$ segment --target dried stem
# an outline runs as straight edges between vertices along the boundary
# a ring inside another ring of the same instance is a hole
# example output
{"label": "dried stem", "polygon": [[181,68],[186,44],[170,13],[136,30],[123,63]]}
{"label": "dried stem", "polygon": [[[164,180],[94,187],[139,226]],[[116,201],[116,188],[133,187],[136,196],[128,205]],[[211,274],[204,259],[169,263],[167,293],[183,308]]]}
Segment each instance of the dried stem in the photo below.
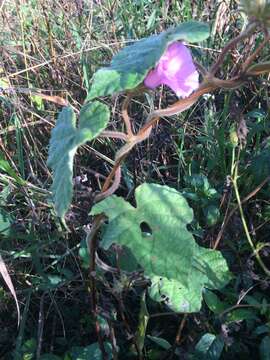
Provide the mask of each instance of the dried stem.
{"label": "dried stem", "polygon": [[38,343],[36,353],[36,358],[37,360],[40,359],[42,347],[43,338],[44,322],[44,300],[46,293],[47,292],[44,292],[41,297],[40,302],[39,316],[38,323],[38,328],[37,335]]}
{"label": "dried stem", "polygon": [[100,135],[99,133],[99,137],[108,138],[115,138],[120,139],[126,141],[128,140],[128,136],[124,133],[115,131],[111,131],[105,130],[107,131],[103,131]]}
{"label": "dried stem", "polygon": [[[217,249],[217,247],[218,247],[223,234],[226,226],[233,215],[238,209],[238,206],[237,206],[233,208],[223,223],[215,242],[213,249]],[[241,201],[241,205],[242,205],[248,201],[253,197],[261,190],[264,185],[270,181],[270,176],[269,176],[260,184],[250,193],[242,200]]]}
{"label": "dried stem", "polygon": [[132,337],[132,342],[136,351],[138,356],[138,360],[143,360],[139,347],[136,341],[135,337],[132,333],[132,331],[128,322],[125,315],[125,309],[123,301],[120,293],[120,296],[116,296],[114,293],[114,295],[118,303],[120,315],[123,322],[125,328],[128,334],[128,335]]}
{"label": "dried stem", "polygon": [[96,236],[101,224],[104,219],[104,215],[98,215],[93,222],[91,231],[88,234],[86,240],[88,248],[90,255],[90,278],[91,300],[91,310],[95,325],[95,328],[98,340],[100,350],[101,350],[103,360],[107,360],[107,356],[102,337],[99,323],[97,317],[98,316],[97,301],[96,285],[95,276],[95,260],[97,245],[97,236]]}
{"label": "dried stem", "polygon": [[225,58],[228,52],[234,48],[238,43],[246,38],[253,33],[256,28],[258,24],[255,22],[251,23],[250,23],[246,30],[230,41],[223,49],[216,62],[210,69],[210,74],[215,75],[224,61]]}
{"label": "dried stem", "polygon": [[248,242],[258,263],[264,272],[269,278],[270,276],[270,270],[268,269],[263,261],[260,256],[259,251],[254,244],[249,232],[248,226],[246,220],[244,213],[240,196],[237,181],[239,176],[238,175],[238,166],[240,153],[240,149],[239,148],[238,157],[238,158],[235,164],[232,176],[232,183],[235,193],[236,199],[238,204],[240,215],[240,216],[245,234]]}
{"label": "dried stem", "polygon": [[184,314],[183,318],[180,321],[179,326],[177,330],[175,341],[171,349],[170,348],[171,354],[171,355],[169,359],[172,359],[174,355],[175,351],[177,347],[180,343],[181,338],[182,334],[182,332],[184,328],[188,314]]}
{"label": "dried stem", "polygon": [[264,48],[265,46],[269,41],[270,37],[268,33],[267,34],[265,38],[260,44],[254,52],[254,53],[249,56],[243,64],[242,67],[242,72],[245,72],[249,66],[258,56]]}
{"label": "dried stem", "polygon": [[118,354],[116,338],[114,329],[113,325],[111,321],[108,321],[110,332],[110,341],[112,346],[112,350],[113,360],[118,360]]}

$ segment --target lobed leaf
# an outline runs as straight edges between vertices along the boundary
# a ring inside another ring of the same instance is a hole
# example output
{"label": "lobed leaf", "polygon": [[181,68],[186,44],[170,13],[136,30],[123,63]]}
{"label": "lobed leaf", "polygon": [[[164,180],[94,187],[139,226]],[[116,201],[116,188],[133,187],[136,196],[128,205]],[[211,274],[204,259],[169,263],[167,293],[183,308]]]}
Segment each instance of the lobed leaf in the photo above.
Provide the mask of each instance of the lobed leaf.
{"label": "lobed leaf", "polygon": [[110,95],[114,93],[132,89],[142,83],[147,74],[150,69],[155,67],[161,57],[171,43],[180,40],[193,43],[207,39],[209,36],[209,25],[194,21],[190,21],[170,29],[158,35],[154,35],[147,38],[142,39],[134,44],[124,48],[117,54],[113,58],[109,67],[100,69],[94,74],[92,86],[86,100],[90,100],[97,97]]}
{"label": "lobed leaf", "polygon": [[[109,223],[105,229],[101,246],[107,249],[114,243],[118,243],[129,248],[137,261],[144,269],[146,276],[150,277],[152,284],[149,295],[155,300],[160,301],[165,300],[168,306],[176,311],[191,312],[200,311],[203,288],[218,289],[223,287],[231,278],[226,262],[221,253],[217,251],[200,247],[195,241],[191,233],[187,229],[187,225],[193,220],[193,212],[184,197],[176,190],[168,187],[155,184],[143,184],[137,188],[135,194],[137,207],[132,206],[116,196],[104,200],[93,207],[91,214],[105,213],[109,219]],[[111,210],[114,201],[116,212]],[[145,225],[149,229],[146,233],[143,228]]]}
{"label": "lobed leaf", "polygon": [[80,114],[79,126],[76,128],[76,117],[74,112],[71,107],[65,107],[59,115],[55,127],[52,132],[49,149],[48,165],[53,169],[53,182],[52,187],[53,199],[56,212],[59,217],[63,218],[69,207],[73,196],[73,185],[72,181],[73,173],[73,160],[78,147],[93,139],[107,126],[109,119],[109,110],[107,106],[99,102],[93,102],[82,107]]}

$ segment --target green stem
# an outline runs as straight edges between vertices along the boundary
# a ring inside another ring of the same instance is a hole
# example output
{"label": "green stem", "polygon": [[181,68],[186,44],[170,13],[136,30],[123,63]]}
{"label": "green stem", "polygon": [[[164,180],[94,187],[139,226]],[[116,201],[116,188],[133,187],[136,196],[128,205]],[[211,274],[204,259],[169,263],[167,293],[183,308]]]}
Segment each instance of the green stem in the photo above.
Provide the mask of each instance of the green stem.
{"label": "green stem", "polygon": [[265,265],[260,256],[259,252],[256,248],[251,238],[247,224],[244,213],[237,183],[238,175],[238,166],[240,154],[240,148],[239,150],[237,160],[234,165],[234,155],[233,153],[232,172],[232,182],[234,189],[239,209],[241,219],[245,234],[251,248],[259,264],[265,273],[266,275],[270,277],[270,272]]}

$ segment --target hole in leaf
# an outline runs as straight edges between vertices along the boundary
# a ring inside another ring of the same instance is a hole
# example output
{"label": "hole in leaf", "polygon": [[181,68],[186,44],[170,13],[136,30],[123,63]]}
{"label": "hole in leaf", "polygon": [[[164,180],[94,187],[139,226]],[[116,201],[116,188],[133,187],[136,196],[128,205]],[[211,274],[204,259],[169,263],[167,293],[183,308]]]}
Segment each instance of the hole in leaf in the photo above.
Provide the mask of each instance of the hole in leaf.
{"label": "hole in leaf", "polygon": [[140,228],[142,232],[142,236],[147,237],[148,237],[152,235],[152,230],[150,226],[145,222],[143,222],[140,224]]}

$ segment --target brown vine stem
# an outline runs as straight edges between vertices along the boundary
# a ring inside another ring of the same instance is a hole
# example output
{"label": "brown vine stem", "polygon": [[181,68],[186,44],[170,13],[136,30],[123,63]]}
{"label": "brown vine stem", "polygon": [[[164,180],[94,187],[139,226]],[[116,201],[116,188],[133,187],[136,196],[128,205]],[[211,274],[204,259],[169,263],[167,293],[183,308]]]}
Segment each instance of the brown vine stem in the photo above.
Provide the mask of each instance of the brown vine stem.
{"label": "brown vine stem", "polygon": [[187,98],[181,99],[171,106],[167,108],[159,110],[156,110],[149,114],[146,124],[142,128],[137,135],[138,140],[145,135],[146,131],[150,128],[157,122],[160,117],[165,116],[171,116],[182,112],[188,109],[197,102],[200,97],[206,93],[213,91],[219,87],[208,82],[208,80],[202,83],[198,89]]}
{"label": "brown vine stem", "polygon": [[250,66],[247,71],[245,75],[248,76],[256,76],[264,74],[270,73],[270,63],[268,62],[264,62],[266,63],[260,63]]}
{"label": "brown vine stem", "polygon": [[218,58],[216,62],[217,63],[214,63],[210,69],[210,74],[215,75],[224,61],[225,58],[229,51],[233,49],[238,43],[246,38],[253,33],[256,28],[259,25],[255,22],[251,22],[247,27],[246,30],[230,41],[228,43],[223,49]]}
{"label": "brown vine stem", "polygon": [[104,184],[102,188],[102,192],[104,192],[108,190],[110,186],[110,184],[117,171],[117,170],[120,166],[121,164],[121,160],[116,160],[114,165],[110,173],[106,179]]}
{"label": "brown vine stem", "polygon": [[180,343],[181,338],[182,334],[186,321],[188,314],[184,314],[183,318],[180,321],[177,331],[175,341],[173,345],[170,350],[171,354],[169,358],[169,360],[173,358],[175,351],[177,347]]}
{"label": "brown vine stem", "polygon": [[[117,152],[116,156],[116,160],[114,165],[104,184],[102,189],[102,193],[105,193],[109,188],[112,181],[122,162],[134,146],[148,138],[151,132],[152,128],[156,123],[160,117],[165,116],[171,116],[182,112],[188,109],[197,102],[200,97],[205,94],[213,91],[219,88],[223,87],[229,89],[237,88],[243,84],[245,80],[237,78],[229,80],[221,80],[213,77],[209,77],[204,81],[196,91],[187,98],[179,100],[174,104],[166,109],[156,110],[149,114],[148,118],[146,123],[137,134],[130,137],[128,142]],[[115,179],[115,184],[114,182],[111,188],[114,192],[116,190],[117,179]],[[109,190],[106,194],[106,196],[110,196],[113,192]],[[99,197],[104,199],[104,196]]]}
{"label": "brown vine stem", "polygon": [[105,130],[107,131],[103,131],[100,135],[99,133],[99,137],[106,138],[115,138],[120,139],[126,141],[128,141],[128,137],[127,134],[121,132],[113,131]]}
{"label": "brown vine stem", "polygon": [[128,112],[128,107],[130,102],[132,98],[134,93],[130,92],[129,92],[126,97],[123,103],[122,108],[122,117],[124,121],[126,127],[127,133],[129,137],[133,136],[133,133],[131,125],[130,118]]}
{"label": "brown vine stem", "polygon": [[114,178],[115,177],[112,185],[107,190],[103,190],[101,193],[97,194],[95,198],[95,202],[98,202],[111,195],[117,190],[120,184],[121,178],[121,168],[119,164],[115,172]]}

